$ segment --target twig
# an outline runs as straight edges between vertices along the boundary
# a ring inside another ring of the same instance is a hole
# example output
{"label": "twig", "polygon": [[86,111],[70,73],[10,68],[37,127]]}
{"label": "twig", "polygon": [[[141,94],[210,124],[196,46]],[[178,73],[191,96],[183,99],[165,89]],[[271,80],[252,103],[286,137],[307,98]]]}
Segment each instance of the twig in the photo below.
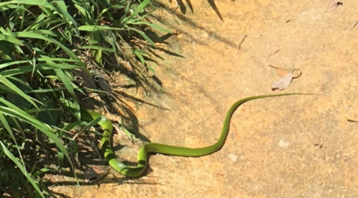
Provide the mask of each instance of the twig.
{"label": "twig", "polygon": [[353,29],[354,27],[358,25],[358,20],[356,20],[349,30],[349,31]]}
{"label": "twig", "polygon": [[237,52],[240,50],[241,46],[242,42],[243,43],[247,36],[247,34],[244,34],[244,36],[240,42],[238,46]]}

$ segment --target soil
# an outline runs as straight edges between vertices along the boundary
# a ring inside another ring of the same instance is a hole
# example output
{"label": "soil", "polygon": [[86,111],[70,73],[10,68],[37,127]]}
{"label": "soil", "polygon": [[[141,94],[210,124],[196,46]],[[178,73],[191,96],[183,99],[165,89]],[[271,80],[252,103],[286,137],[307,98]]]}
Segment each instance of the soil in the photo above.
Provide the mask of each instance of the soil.
{"label": "soil", "polygon": [[[134,96],[166,109],[143,104],[134,108],[140,126],[140,134],[153,142],[186,147],[203,147],[214,143],[221,132],[222,124],[227,111],[236,100],[251,96],[278,93],[311,93],[315,95],[293,96],[262,99],[248,102],[238,109],[231,120],[230,131],[225,144],[221,150],[208,156],[194,158],[162,155],[158,154],[150,156],[150,170],[140,179],[127,179],[111,171],[99,185],[80,185],[82,186],[54,185],[50,188],[60,195],[70,197],[122,197],[257,197],[287,198],[298,197],[358,197],[358,121],[358,62],[358,58],[355,54],[358,47],[358,11],[358,1],[345,1],[334,10],[326,12],[329,1],[289,0],[282,1],[264,0],[216,0],[178,1],[183,2],[176,11],[175,4],[162,0],[164,7],[156,11],[156,15],[176,34],[167,39],[171,55],[164,52],[158,54],[164,58],[155,68],[155,76],[162,82],[162,89],[145,97],[141,91]],[[293,80],[291,84],[283,91],[272,91],[270,86],[281,78],[270,65],[290,69],[294,68],[302,71],[302,76]],[[128,154],[118,156],[134,162],[140,145],[130,144],[124,148]],[[192,12],[188,3],[193,7]]]}

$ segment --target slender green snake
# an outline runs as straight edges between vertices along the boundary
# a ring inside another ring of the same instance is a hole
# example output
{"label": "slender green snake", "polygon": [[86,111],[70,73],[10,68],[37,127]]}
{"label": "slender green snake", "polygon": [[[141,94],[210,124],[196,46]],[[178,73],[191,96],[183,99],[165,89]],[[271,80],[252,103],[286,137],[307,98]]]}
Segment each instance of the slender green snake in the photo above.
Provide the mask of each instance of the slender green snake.
{"label": "slender green snake", "polygon": [[223,124],[222,131],[220,137],[217,142],[210,146],[205,147],[201,148],[189,148],[173,146],[155,143],[150,143],[143,146],[139,151],[137,159],[138,159],[138,165],[135,167],[128,166],[118,160],[112,150],[110,142],[111,134],[113,130],[112,122],[101,114],[93,111],[85,110],[81,111],[82,115],[82,120],[91,121],[101,117],[100,121],[97,124],[102,127],[104,131],[102,139],[101,144],[105,159],[107,160],[111,167],[121,174],[130,177],[138,177],[142,175],[146,169],[147,165],[148,153],[155,153],[171,155],[176,156],[181,156],[196,157],[208,155],[219,150],[223,145],[229,132],[230,122],[232,116],[235,111],[239,106],[248,101],[262,98],[275,97],[285,96],[290,95],[306,95],[308,94],[292,93],[285,93],[287,94],[265,95],[255,96],[242,99],[234,103],[227,112],[226,117]]}

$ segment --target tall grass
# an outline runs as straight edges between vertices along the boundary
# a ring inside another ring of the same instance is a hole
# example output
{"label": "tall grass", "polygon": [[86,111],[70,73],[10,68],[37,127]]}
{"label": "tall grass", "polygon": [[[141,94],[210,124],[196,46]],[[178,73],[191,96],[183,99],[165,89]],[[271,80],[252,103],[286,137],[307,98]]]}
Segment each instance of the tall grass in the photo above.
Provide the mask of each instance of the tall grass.
{"label": "tall grass", "polygon": [[[77,155],[76,142],[69,131],[80,125],[80,107],[77,94],[86,94],[84,90],[75,83],[76,76],[71,71],[75,69],[81,70],[89,76],[94,68],[88,69],[83,61],[87,59],[94,61],[99,68],[107,67],[127,73],[135,73],[137,81],[145,81],[145,74],[148,70],[155,71],[146,64],[147,52],[130,42],[133,38],[144,40],[148,45],[155,46],[154,41],[143,31],[149,27],[164,31],[166,30],[146,20],[146,7],[150,5],[150,0],[135,1],[123,0],[12,0],[0,2],[0,138],[0,181],[2,194],[17,197],[44,197],[49,195],[45,185],[41,181],[42,174],[50,170],[47,165],[56,162],[59,171],[64,162],[68,163],[73,171],[76,167],[69,155]],[[77,121],[71,121],[68,117],[74,117]],[[57,161],[53,162],[54,155]]]}

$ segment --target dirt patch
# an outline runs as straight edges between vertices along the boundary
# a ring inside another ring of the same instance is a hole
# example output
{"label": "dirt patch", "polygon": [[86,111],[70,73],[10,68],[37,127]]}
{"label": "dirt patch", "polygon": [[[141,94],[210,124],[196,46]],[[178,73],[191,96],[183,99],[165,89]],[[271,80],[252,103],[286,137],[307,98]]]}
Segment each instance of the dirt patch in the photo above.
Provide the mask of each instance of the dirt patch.
{"label": "dirt patch", "polygon": [[[271,84],[279,79],[274,69],[270,68],[269,64],[280,67],[297,68],[303,72],[302,76],[294,81],[284,92],[307,92],[316,94],[311,96],[293,96],[278,98],[271,98],[249,102],[238,109],[232,119],[230,133],[224,146],[220,151],[208,156],[195,158],[154,155],[150,158],[150,170],[145,176],[135,180],[112,179],[110,183],[103,183],[99,186],[88,186],[74,187],[52,186],[53,190],[71,197],[249,197],[358,197],[358,160],[357,156],[358,142],[357,129],[358,123],[346,121],[348,119],[357,120],[358,84],[358,58],[355,54],[358,43],[357,35],[358,27],[354,27],[358,19],[358,2],[348,1],[341,5],[334,11],[325,13],[329,1],[273,1],[269,0],[241,1],[214,1],[224,21],[220,19],[207,1],[191,1],[194,11],[188,10],[184,16],[178,9],[175,13],[167,9],[159,9],[156,14],[163,19],[171,29],[182,33],[169,39],[171,51],[183,56],[183,58],[161,54],[166,59],[155,68],[156,74],[163,84],[162,91],[145,99],[150,102],[169,109],[164,110],[146,105],[139,106],[136,113],[142,132],[153,142],[189,147],[207,146],[215,142],[220,133],[225,114],[233,102],[245,97],[272,93]],[[138,147],[133,147],[131,160],[135,161]],[[280,49],[277,53],[269,56],[276,49]]]}

